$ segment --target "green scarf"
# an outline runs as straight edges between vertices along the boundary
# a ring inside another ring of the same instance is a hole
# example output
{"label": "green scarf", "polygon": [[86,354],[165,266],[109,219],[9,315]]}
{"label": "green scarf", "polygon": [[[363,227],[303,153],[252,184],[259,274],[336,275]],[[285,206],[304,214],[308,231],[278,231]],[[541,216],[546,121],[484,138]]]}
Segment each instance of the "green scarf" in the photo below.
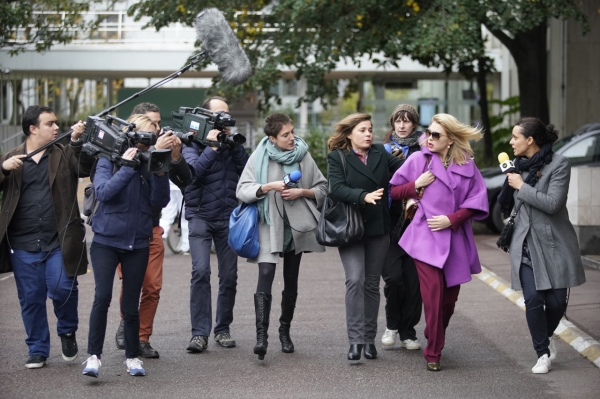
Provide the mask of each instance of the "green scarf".
{"label": "green scarf", "polygon": [[[255,151],[254,160],[256,182],[262,185],[268,183],[268,170],[269,158],[279,163],[283,164],[285,174],[290,173],[295,170],[299,170],[299,163],[308,151],[308,146],[302,138],[295,136],[295,146],[293,150],[282,151],[271,142],[268,137],[264,137],[258,145]],[[271,226],[269,214],[268,195],[258,202],[258,208],[260,221],[264,222]]]}

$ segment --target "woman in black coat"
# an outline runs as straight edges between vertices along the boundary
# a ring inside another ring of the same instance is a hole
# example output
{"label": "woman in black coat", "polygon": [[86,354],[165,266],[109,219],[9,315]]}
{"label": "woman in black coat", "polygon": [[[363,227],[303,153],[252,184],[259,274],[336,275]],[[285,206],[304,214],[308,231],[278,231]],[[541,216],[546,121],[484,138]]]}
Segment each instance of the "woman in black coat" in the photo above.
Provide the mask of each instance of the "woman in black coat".
{"label": "woman in black coat", "polygon": [[[387,152],[382,144],[372,144],[374,139],[371,118],[368,114],[356,113],[348,116],[335,125],[333,134],[327,143],[330,150],[328,157],[330,188],[333,197],[343,202],[359,205],[364,226],[364,235],[361,240],[338,249],[345,270],[346,282],[346,315],[348,335],[350,344],[347,360],[360,360],[363,347],[366,359],[376,359],[377,353],[374,342],[377,330],[377,320],[380,300],[379,285],[383,263],[389,244],[390,218],[388,210],[388,186],[390,177],[400,165],[401,161]],[[346,171],[344,171],[341,157],[345,157]]]}

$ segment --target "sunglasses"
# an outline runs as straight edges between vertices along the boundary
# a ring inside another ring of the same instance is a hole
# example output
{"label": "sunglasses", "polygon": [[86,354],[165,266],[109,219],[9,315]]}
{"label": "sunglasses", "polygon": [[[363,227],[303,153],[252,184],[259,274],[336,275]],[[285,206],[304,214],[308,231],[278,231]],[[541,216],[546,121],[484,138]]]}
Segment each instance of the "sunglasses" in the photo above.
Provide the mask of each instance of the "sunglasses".
{"label": "sunglasses", "polygon": [[426,129],[425,132],[427,138],[431,137],[434,141],[437,141],[441,138],[439,137],[446,136],[438,132],[433,132],[428,129]]}

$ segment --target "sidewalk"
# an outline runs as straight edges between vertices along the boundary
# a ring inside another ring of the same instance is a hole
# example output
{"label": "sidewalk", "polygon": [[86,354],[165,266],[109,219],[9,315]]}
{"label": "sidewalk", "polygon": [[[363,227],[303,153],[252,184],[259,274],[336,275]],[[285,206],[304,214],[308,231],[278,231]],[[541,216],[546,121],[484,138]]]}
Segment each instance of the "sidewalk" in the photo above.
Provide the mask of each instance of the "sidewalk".
{"label": "sidewalk", "polygon": [[[600,268],[585,266],[586,283],[579,287],[571,288],[567,313],[568,320],[563,319],[556,332],[564,340],[595,364],[600,368],[600,313]],[[509,255],[498,249],[496,245],[497,235],[476,235],[475,237],[480,258],[484,270],[478,277],[524,310],[522,292],[510,289],[510,280],[511,269]]]}

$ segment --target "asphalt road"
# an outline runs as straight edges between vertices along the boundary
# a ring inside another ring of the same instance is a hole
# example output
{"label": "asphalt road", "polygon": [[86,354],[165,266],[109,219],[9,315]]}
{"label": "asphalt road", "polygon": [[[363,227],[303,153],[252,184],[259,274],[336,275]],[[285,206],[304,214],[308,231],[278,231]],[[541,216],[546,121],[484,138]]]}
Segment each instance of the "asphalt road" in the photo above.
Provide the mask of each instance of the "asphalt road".
{"label": "asphalt road", "polygon": [[[238,344],[234,349],[218,348],[211,335],[208,350],[201,354],[188,354],[185,349],[190,338],[189,304],[190,256],[167,254],[164,265],[164,285],[151,343],[160,353],[160,359],[145,359],[146,377],[132,377],[125,372],[124,352],[116,349],[113,337],[119,322],[117,302],[119,282],[115,282],[100,376],[96,379],[81,375],[87,344],[88,325],[94,289],[92,272],[79,278],[80,303],[79,358],[73,362],[64,362],[60,354],[60,340],[55,334],[56,320],[49,300],[48,311],[52,335],[52,347],[48,365],[38,370],[26,370],[27,349],[14,280],[8,273],[0,276],[0,398],[198,398],[396,398],[400,397],[419,398],[600,398],[600,370],[561,340],[557,342],[558,357],[548,375],[535,375],[530,372],[536,360],[526,324],[524,312],[478,279],[462,286],[454,317],[451,321],[442,358],[442,372],[427,372],[421,352],[396,348],[383,350],[379,342],[384,329],[384,300],[381,301],[377,342],[380,358],[351,364],[345,359],[348,347],[345,325],[344,294],[344,274],[336,249],[329,249],[325,254],[305,254],[301,268],[296,316],[292,325],[292,336],[296,349],[294,354],[281,353],[277,335],[282,279],[279,269],[274,283],[269,348],[265,361],[259,361],[252,351],[255,340],[253,297],[257,276],[256,266],[241,259],[239,263],[238,295],[231,332]],[[216,259],[213,254],[213,300],[216,296],[217,282]],[[423,319],[417,328],[420,343],[424,346]]]}

